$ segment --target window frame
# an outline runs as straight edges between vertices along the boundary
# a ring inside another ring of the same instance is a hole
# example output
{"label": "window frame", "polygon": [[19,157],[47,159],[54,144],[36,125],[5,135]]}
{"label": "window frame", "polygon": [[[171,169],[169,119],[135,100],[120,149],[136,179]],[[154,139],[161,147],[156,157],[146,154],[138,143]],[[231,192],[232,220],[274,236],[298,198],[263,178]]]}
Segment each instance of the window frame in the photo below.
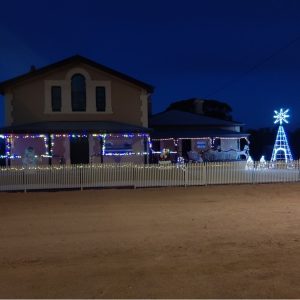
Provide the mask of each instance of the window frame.
{"label": "window frame", "polygon": [[[96,86],[95,89],[95,98],[96,110],[97,114],[99,112],[106,112],[107,108],[107,102],[106,91],[106,87],[104,86]],[[100,103],[98,106],[98,95],[97,90],[100,90],[98,89],[102,89],[103,92],[104,90],[104,104]],[[104,107],[104,109],[100,109],[103,107]]]}
{"label": "window frame", "polygon": [[[45,80],[44,83],[45,90],[44,105],[44,113],[48,115],[50,114],[79,115],[83,114],[100,115],[102,114],[109,115],[113,114],[112,105],[112,81],[108,79],[106,80],[92,80],[92,79],[88,71],[84,68],[75,67],[68,70],[65,76],[61,79],[56,80],[54,79]],[[71,77],[76,74],[80,74],[84,76],[86,81],[86,111],[72,111],[71,90]],[[61,86],[61,112],[52,111],[51,102],[51,86]],[[96,86],[105,87],[105,111],[97,111],[96,102]]]}
{"label": "window frame", "polygon": [[[87,87],[86,80],[85,76],[80,73],[75,73],[71,78],[71,108],[72,112],[86,112],[87,108]],[[75,82],[77,81],[74,81],[79,79],[83,80],[81,81],[83,82]],[[77,84],[77,87],[74,85]],[[83,84],[82,85],[82,86],[79,85]]]}
{"label": "window frame", "polygon": [[[57,85],[52,85],[51,88],[51,111],[54,112],[61,112],[62,110],[62,90],[61,86]],[[58,99],[54,99],[57,97],[54,98],[54,89],[59,89],[59,109],[54,109],[54,103],[55,105],[54,101]]]}

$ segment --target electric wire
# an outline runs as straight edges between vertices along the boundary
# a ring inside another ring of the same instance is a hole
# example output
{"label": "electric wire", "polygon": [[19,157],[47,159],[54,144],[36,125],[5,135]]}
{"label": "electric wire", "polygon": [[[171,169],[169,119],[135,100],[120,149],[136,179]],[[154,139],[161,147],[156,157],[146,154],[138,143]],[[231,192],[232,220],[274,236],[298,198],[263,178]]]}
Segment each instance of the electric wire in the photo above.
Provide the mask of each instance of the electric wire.
{"label": "electric wire", "polygon": [[207,97],[209,98],[230,87],[242,80],[245,76],[259,68],[266,63],[271,60],[281,52],[287,49],[297,42],[299,39],[300,41],[300,35],[295,38],[291,40],[268,56],[260,60],[252,66],[247,70],[245,71],[237,78],[230,80],[225,84],[214,91],[208,94]]}

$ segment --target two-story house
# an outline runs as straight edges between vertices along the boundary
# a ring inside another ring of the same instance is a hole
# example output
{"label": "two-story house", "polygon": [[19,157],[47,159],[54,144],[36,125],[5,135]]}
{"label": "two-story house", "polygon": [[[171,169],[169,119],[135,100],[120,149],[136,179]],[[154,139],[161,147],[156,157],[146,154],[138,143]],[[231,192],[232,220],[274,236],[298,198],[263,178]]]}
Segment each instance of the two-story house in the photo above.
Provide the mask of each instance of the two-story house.
{"label": "two-story house", "polygon": [[5,127],[0,129],[0,161],[2,165],[14,166],[19,165],[60,164],[100,162],[131,162],[142,163],[148,160],[150,142],[148,126],[148,110],[151,93],[154,91],[152,86],[136,79],[90,60],[81,56],[74,56],[39,69],[32,68],[28,73],[0,83],[0,93],[4,95],[5,117]]}

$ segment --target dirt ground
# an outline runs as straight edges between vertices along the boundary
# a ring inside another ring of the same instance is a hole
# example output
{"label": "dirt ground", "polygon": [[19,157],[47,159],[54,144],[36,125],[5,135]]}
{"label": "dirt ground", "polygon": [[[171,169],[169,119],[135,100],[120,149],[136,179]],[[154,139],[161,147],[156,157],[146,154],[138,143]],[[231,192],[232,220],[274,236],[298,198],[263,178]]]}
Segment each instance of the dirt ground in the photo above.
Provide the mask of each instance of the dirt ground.
{"label": "dirt ground", "polygon": [[189,188],[134,189],[18,193],[0,193],[0,298],[300,298],[300,184],[295,184],[213,186]]}

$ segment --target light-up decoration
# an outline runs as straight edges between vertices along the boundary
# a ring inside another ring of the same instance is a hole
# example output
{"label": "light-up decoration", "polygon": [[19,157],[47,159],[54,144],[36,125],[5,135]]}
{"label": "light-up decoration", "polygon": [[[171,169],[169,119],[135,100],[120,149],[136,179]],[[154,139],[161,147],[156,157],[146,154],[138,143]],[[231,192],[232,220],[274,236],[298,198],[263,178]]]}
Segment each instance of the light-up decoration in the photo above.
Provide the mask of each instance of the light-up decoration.
{"label": "light-up decoration", "polygon": [[166,148],[165,148],[163,149],[162,150],[160,156],[160,160],[164,161],[169,160],[170,160],[170,150]]}
{"label": "light-up decoration", "polygon": [[24,167],[28,168],[35,167],[38,160],[37,155],[35,155],[35,151],[33,147],[27,147],[25,150],[24,156],[22,160],[23,164]]}
{"label": "light-up decoration", "polygon": [[179,156],[177,159],[176,166],[177,168],[181,168],[184,172],[186,169],[186,167],[185,162],[183,157]]}
{"label": "light-up decoration", "polygon": [[260,159],[260,160],[257,167],[259,169],[267,169],[267,163],[264,156],[263,155]]}
{"label": "light-up decoration", "polygon": [[251,156],[249,154],[248,160],[247,158],[245,169],[248,170],[253,170],[254,168],[254,162]]}
{"label": "light-up decoration", "polygon": [[284,112],[282,108],[278,111],[274,110],[275,115],[272,117],[275,118],[274,124],[280,123],[278,124],[282,125],[284,122],[287,123],[288,123],[287,118],[291,117],[288,115],[289,109],[286,109]]}
{"label": "light-up decoration", "polygon": [[289,113],[288,115],[289,109],[284,110],[280,108],[279,112],[275,110],[274,112],[275,112],[274,118],[275,118],[274,124],[280,123],[279,124],[279,126],[273,150],[271,160],[272,162],[279,161],[285,161],[286,163],[294,161],[293,160],[293,159],[284,128],[282,125],[284,123],[288,123]]}

